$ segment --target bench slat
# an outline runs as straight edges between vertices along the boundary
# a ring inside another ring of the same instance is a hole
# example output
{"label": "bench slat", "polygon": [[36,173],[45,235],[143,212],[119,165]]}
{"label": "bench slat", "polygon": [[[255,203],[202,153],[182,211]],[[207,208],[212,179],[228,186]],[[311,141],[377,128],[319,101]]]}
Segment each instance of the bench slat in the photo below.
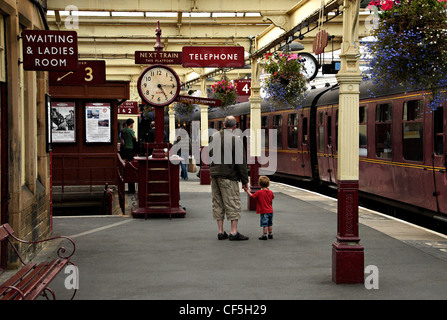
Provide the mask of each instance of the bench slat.
{"label": "bench slat", "polygon": [[[44,262],[38,265],[31,270],[30,271],[26,276],[21,279],[21,281],[14,285],[17,288],[23,292],[26,297],[26,293],[25,290],[33,280],[37,274],[39,274],[44,268],[46,263]],[[21,296],[14,291],[12,291],[5,295],[5,299],[7,300],[16,299],[21,299]]]}
{"label": "bench slat", "polygon": [[[37,271],[30,274],[30,277],[32,277],[26,286],[22,290],[25,296],[26,300],[29,294],[30,295],[32,291],[34,291],[36,287],[46,276],[51,269],[56,265],[58,260],[54,260],[50,262],[42,262],[35,270]],[[43,266],[40,269],[39,266]]]}
{"label": "bench slat", "polygon": [[50,264],[48,268],[46,269],[45,274],[43,274],[41,279],[30,293],[30,294],[26,296],[26,300],[33,300],[38,297],[41,293],[48,285],[68,263],[68,260],[65,259],[61,260],[59,259],[54,261],[55,263]]}
{"label": "bench slat", "polygon": [[[21,269],[13,276],[4,283],[3,282],[2,286],[15,286],[17,282],[18,282],[29,272],[36,266],[36,263],[30,263],[26,265]],[[7,288],[0,288],[0,295],[2,295],[7,291],[11,289]]]}

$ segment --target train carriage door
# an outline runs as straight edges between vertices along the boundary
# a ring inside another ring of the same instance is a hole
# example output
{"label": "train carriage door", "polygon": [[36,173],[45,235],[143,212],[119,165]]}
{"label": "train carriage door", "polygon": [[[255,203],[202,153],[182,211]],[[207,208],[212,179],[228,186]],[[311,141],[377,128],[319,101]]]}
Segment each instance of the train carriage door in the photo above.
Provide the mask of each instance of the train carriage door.
{"label": "train carriage door", "polygon": [[299,135],[298,151],[300,155],[301,161],[302,175],[305,176],[306,174],[306,163],[308,158],[309,148],[309,143],[308,122],[308,116],[304,116],[304,108],[302,108],[300,114],[300,120],[299,128],[301,128]]}
{"label": "train carriage door", "polygon": [[436,200],[437,210],[443,212],[447,209],[446,206],[445,196],[447,191],[447,175],[446,171],[447,167],[446,134],[447,127],[446,120],[446,109],[443,105],[437,107],[433,112],[432,129],[433,139],[431,156],[433,175],[434,190],[433,195]]}
{"label": "train carriage door", "polygon": [[443,106],[439,106],[433,113],[433,145],[434,165],[439,166],[446,167],[446,158],[447,154],[445,149],[445,134],[446,130],[445,109]]}

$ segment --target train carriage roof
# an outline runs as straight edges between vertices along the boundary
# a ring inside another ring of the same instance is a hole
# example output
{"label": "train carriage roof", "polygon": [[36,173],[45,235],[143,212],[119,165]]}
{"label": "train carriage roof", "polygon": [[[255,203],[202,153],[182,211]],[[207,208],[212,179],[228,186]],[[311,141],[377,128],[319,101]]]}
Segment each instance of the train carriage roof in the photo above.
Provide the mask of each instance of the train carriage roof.
{"label": "train carriage roof", "polygon": [[[294,108],[298,110],[303,107],[310,107],[316,98],[315,106],[336,105],[339,103],[339,88],[338,83],[329,87],[325,87],[308,90],[300,104]],[[371,81],[362,81],[360,85],[360,100],[376,97],[398,94],[410,91],[414,91],[414,89],[407,89],[401,86],[397,86],[392,88],[385,88],[375,84]],[[209,109],[208,116],[209,119],[214,119],[223,118],[229,115],[238,116],[246,114],[250,114],[250,102],[245,102],[230,106],[224,109],[219,107]],[[269,105],[264,99],[261,104],[261,112],[268,112],[286,110],[292,110],[291,106],[277,106],[274,108]],[[200,120],[200,112],[196,112],[187,120]]]}

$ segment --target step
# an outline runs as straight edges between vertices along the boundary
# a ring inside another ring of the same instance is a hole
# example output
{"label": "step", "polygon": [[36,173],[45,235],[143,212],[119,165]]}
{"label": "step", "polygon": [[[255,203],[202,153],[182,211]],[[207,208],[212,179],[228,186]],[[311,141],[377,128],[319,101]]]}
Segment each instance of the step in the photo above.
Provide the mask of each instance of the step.
{"label": "step", "polygon": [[147,208],[150,209],[165,209],[169,208],[169,205],[163,206],[157,205],[159,206],[154,206],[148,205]]}

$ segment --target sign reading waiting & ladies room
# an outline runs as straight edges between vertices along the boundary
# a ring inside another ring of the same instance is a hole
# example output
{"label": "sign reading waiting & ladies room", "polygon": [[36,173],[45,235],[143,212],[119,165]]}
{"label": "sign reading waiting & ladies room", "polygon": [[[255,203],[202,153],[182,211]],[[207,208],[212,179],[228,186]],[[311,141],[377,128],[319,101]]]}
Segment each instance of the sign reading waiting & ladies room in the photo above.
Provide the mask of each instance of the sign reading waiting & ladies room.
{"label": "sign reading waiting & ladies room", "polygon": [[62,31],[40,30],[24,30],[22,33],[23,47],[23,66],[24,70],[56,71],[74,71],[78,70],[78,57],[77,34],[75,31]]}

